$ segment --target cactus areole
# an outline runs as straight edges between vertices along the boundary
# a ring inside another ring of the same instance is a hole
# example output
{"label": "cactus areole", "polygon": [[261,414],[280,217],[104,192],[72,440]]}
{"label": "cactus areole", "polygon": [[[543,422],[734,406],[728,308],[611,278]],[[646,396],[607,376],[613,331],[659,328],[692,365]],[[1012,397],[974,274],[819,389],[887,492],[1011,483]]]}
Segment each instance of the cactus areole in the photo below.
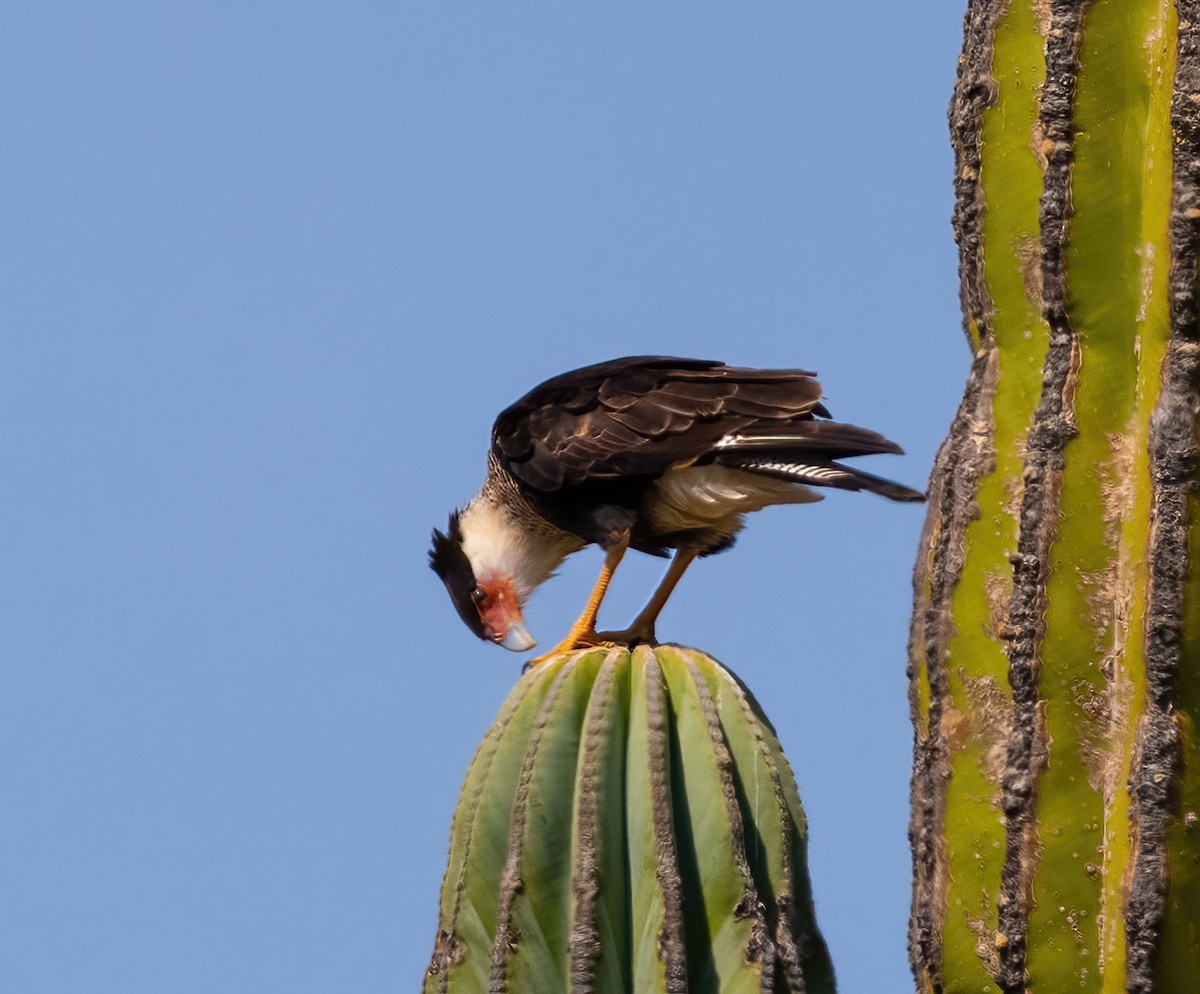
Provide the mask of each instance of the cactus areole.
{"label": "cactus areole", "polygon": [[1037,3],[970,0],[951,116],[962,302],[974,360],[964,399],[934,466],[927,525],[918,562],[910,658],[916,745],[912,786],[914,887],[909,949],[919,991],[926,992],[1194,992],[1200,990],[1200,535],[1197,523],[1197,418],[1200,359],[1196,298],[1200,213],[1200,3],[1189,0],[1107,0]]}
{"label": "cactus areole", "polygon": [[805,858],[805,821],[790,768],[771,727],[746,689],[724,668],[700,652],[664,646],[655,648],[584,650],[558,656],[530,670],[511,693],[468,771],[453,827],[435,948],[424,986],[425,994],[655,994],[823,993],[834,990],[831,967],[813,916]]}
{"label": "cactus areole", "polygon": [[[632,357],[580,369],[546,381],[499,415],[493,429],[488,476],[479,495],[451,518],[448,532],[435,531],[430,559],[462,620],[476,636],[519,652],[535,644],[522,624],[523,603],[569,554],[595,542],[607,553],[601,575],[582,615],[555,652],[604,643],[655,641],[655,619],[693,558],[717,553],[731,546],[746,513],[772,505],[821,500],[820,489],[865,490],[899,501],[923,501],[921,493],[837,462],[838,458],[902,451],[878,433],[829,420],[817,381],[809,371],[738,369],[715,362],[664,357]],[[677,551],[660,587],[627,631],[600,635],[594,630],[597,612],[615,568],[628,548],[656,555]]]}

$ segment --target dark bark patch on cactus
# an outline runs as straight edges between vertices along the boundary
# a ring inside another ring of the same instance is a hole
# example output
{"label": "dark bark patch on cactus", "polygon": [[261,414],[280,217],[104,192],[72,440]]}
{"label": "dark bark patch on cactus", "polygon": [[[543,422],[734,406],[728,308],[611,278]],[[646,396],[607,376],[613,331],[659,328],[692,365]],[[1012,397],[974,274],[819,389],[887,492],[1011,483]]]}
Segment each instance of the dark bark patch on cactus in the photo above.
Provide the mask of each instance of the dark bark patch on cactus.
{"label": "dark bark patch on cactus", "polygon": [[1129,787],[1133,807],[1134,857],[1126,910],[1126,937],[1129,948],[1129,991],[1148,992],[1172,982],[1161,970],[1160,958],[1181,953],[1162,949],[1171,856],[1168,839],[1172,816],[1185,817],[1178,809],[1179,771],[1183,744],[1175,705],[1184,643],[1183,626],[1186,584],[1195,564],[1190,562],[1189,532],[1200,456],[1197,445],[1197,395],[1200,390],[1200,356],[1195,295],[1198,257],[1197,208],[1200,204],[1200,129],[1195,106],[1200,97],[1200,2],[1179,0],[1178,50],[1172,118],[1175,141],[1171,216],[1172,256],[1169,280],[1171,331],[1162,373],[1162,391],[1150,423],[1151,526],[1145,636],[1148,705],[1138,724],[1134,768]]}
{"label": "dark bark patch on cactus", "polygon": [[991,44],[995,23],[1006,5],[1005,0],[995,0],[990,3],[971,4],[964,21],[964,35],[974,43],[966,46],[972,56],[961,61],[949,113],[951,137],[956,153],[955,204],[953,225],[956,239],[960,247],[960,293],[968,329],[975,328],[972,344],[976,349],[988,345],[991,336],[988,327],[992,306],[984,277],[981,221],[984,205],[980,183],[981,151],[979,140],[979,123],[985,108],[995,99],[995,84],[991,74]]}
{"label": "dark bark patch on cactus", "polygon": [[462,962],[466,953],[466,947],[460,938],[451,931],[446,929],[439,929],[435,941],[435,948],[428,974],[440,977],[445,977],[450,966],[456,965]]}
{"label": "dark bark patch on cactus", "polygon": [[1046,158],[1045,177],[1041,205],[1044,304],[1052,327],[1066,322],[1067,294],[1065,266],[1063,259],[1071,210],[1070,170],[1073,157],[1074,129],[1073,107],[1079,68],[1079,50],[1083,34],[1085,3],[1059,3],[1051,6],[1051,24],[1046,40],[1046,81],[1041,97],[1039,121],[1044,137],[1042,148]]}

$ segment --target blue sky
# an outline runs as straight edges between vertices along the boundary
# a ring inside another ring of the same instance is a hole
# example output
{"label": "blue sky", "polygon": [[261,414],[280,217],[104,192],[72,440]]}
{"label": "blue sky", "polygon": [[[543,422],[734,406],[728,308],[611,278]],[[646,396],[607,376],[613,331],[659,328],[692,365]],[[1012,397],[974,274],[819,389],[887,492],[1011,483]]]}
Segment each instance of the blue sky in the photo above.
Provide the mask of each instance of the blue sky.
{"label": "blue sky", "polygon": [[[835,416],[886,432],[909,454],[872,460],[869,469],[921,486],[960,394],[970,355],[961,332],[950,218],[953,170],[945,119],[961,34],[962,2],[826,4],[127,3],[34,5],[8,13],[0,69],[4,180],[0,194],[0,453],[4,466],[0,608],[0,985],[16,994],[183,994],[416,990],[429,955],[451,814],[471,754],[519,673],[520,658],[472,639],[424,563],[429,531],[480,484],[491,418],[529,387],[557,372],[618,355],[654,352],[819,370]],[[904,672],[911,574],[923,511],[863,495],[835,495],[821,505],[763,511],[731,552],[694,567],[662,618],[660,635],[710,651],[748,682],[779,729],[809,814],[817,910],[846,991],[907,989],[907,798],[911,740]],[[589,549],[536,596],[526,619],[548,645],[576,614],[600,561]],[[623,624],[656,582],[662,563],[637,556],[623,567],[601,623]]]}

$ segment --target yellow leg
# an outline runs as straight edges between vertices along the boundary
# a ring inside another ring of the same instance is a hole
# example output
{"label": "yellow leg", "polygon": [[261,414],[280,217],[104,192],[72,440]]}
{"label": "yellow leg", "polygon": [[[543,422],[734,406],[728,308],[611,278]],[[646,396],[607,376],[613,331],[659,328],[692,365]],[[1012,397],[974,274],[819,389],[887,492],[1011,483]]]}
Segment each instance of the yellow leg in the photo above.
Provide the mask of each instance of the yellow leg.
{"label": "yellow leg", "polygon": [[645,643],[656,644],[655,625],[658,617],[686,570],[698,555],[697,551],[681,549],[675,554],[663,579],[647,604],[626,630],[618,632],[609,632],[597,633],[600,641],[626,644]]}
{"label": "yellow leg", "polygon": [[547,653],[532,660],[528,665],[536,665],[558,654],[582,648],[604,644],[603,640],[596,633],[595,626],[597,615],[616,569],[628,548],[628,541],[626,540],[608,550],[598,579],[583,611],[562,641]]}

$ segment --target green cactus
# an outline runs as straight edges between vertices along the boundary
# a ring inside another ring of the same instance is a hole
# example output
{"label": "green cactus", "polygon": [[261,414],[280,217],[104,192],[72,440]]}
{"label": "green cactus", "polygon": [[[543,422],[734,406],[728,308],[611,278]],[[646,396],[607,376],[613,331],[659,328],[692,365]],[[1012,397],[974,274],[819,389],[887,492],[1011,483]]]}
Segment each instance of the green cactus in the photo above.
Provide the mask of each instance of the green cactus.
{"label": "green cactus", "polygon": [[909,947],[919,990],[944,992],[1200,991],[1200,582],[1197,516],[1197,221],[1200,216],[1200,3],[1190,0],[1047,1],[970,0],[951,121],[957,168],[955,222],[966,328],[976,355],[962,405],[934,466],[927,524],[918,565],[910,656],[916,738],[913,783],[914,894]]}
{"label": "green cactus", "polygon": [[791,772],[773,730],[749,693],[728,671],[700,652],[664,646],[565,653],[532,668],[514,689],[470,767],[454,822],[449,863],[442,890],[438,934],[425,992],[639,992],[832,992],[832,969],[814,919],[805,859],[805,820]]}

